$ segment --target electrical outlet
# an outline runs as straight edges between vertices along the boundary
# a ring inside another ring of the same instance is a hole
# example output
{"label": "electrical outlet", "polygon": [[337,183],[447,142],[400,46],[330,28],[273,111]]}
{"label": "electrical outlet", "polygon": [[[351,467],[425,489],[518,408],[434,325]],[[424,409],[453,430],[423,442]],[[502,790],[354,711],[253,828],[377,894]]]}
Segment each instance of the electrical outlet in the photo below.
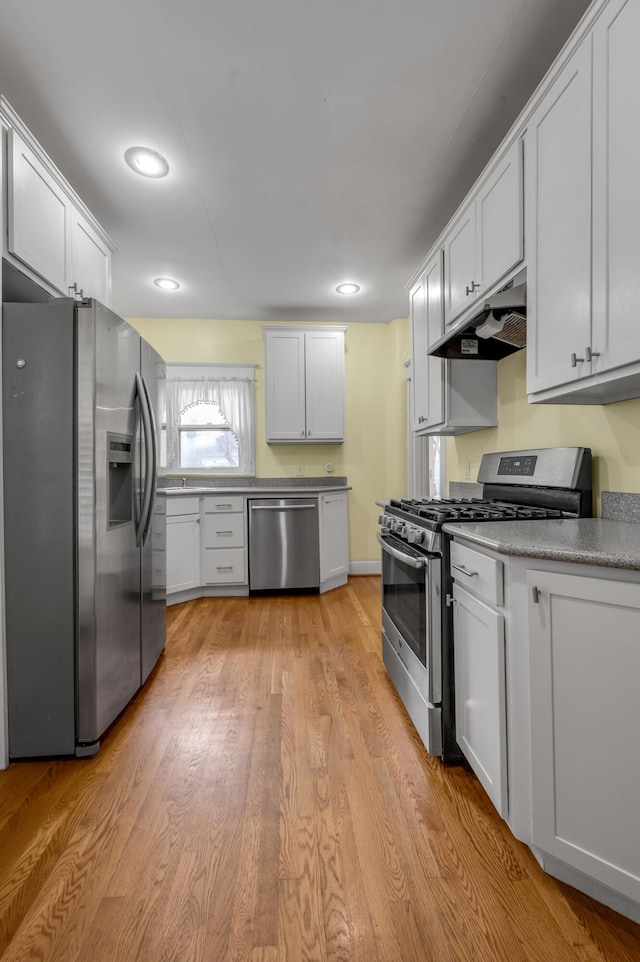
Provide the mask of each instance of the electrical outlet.
{"label": "electrical outlet", "polygon": [[464,475],[465,480],[466,480],[470,479],[471,475],[471,465],[469,461],[468,460],[465,464]]}
{"label": "electrical outlet", "polygon": [[300,477],[304,476],[304,464],[300,464],[296,465],[296,477]]}

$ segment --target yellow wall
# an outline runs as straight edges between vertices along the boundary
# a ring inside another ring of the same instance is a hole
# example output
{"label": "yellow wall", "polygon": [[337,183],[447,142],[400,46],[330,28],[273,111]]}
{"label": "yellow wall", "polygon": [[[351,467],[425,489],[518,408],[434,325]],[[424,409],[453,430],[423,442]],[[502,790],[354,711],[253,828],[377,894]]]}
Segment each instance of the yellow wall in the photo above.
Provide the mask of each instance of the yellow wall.
{"label": "yellow wall", "polygon": [[351,561],[379,559],[379,549],[375,538],[378,510],[374,501],[404,493],[407,485],[406,412],[406,386],[404,362],[410,354],[409,319],[400,319],[387,324],[358,323],[349,325],[346,335],[346,439],[342,445],[266,445],[265,440],[264,395],[264,350],[261,322],[192,319],[128,318],[130,322],[167,361],[190,363],[256,363],[256,465],[258,477],[294,477],[297,464],[304,464],[305,476],[324,476],[326,462],[334,463],[336,475],[345,475],[353,490],[349,494]]}
{"label": "yellow wall", "polygon": [[470,479],[475,480],[482,454],[486,452],[556,446],[582,446],[591,447],[594,461],[594,511],[600,512],[600,493],[604,490],[640,492],[640,398],[602,406],[578,405],[528,404],[526,397],[526,351],[522,350],[498,362],[498,427],[448,439],[446,446],[446,481],[465,481],[465,464],[470,461]]}

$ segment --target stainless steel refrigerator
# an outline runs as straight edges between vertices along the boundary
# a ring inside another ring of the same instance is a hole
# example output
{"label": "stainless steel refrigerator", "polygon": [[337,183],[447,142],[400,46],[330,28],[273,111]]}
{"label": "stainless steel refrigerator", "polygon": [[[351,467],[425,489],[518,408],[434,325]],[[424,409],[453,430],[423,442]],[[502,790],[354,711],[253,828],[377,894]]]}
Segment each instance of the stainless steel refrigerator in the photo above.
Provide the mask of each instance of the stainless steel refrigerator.
{"label": "stainless steel refrigerator", "polygon": [[96,753],[104,733],[149,676],[165,645],[165,501],[157,486],[162,398],[166,376],[164,362],[129,324],[96,301],[60,298],[44,303],[3,304],[3,424],[6,618],[9,755],[13,758]]}

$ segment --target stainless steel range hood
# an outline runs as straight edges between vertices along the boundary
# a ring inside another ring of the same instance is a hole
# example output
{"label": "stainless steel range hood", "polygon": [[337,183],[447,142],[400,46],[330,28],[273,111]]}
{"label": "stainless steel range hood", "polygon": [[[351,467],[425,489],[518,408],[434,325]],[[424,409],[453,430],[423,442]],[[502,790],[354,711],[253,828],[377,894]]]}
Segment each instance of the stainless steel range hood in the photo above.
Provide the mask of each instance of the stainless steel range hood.
{"label": "stainless steel range hood", "polygon": [[480,303],[476,314],[461,327],[457,327],[438,341],[428,354],[451,359],[493,359],[498,360],[526,346],[526,268],[513,278],[509,285]]}

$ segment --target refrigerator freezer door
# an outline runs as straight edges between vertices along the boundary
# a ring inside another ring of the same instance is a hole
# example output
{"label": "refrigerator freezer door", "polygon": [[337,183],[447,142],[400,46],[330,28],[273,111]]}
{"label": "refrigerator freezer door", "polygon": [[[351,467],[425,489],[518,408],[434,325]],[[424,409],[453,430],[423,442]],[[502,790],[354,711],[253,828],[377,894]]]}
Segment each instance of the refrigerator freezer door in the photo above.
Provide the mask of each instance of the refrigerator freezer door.
{"label": "refrigerator freezer door", "polygon": [[[166,625],[166,569],[165,554],[166,532],[166,498],[163,491],[157,488],[157,475],[154,481],[155,489],[149,525],[141,549],[141,577],[142,599],[141,622],[141,682],[144,683],[155,665],[165,645]],[[162,442],[162,425],[165,419],[164,400],[166,370],[164,361],[145,341],[141,339],[141,374],[152,409],[152,423],[155,430],[157,455],[155,459],[159,475],[164,471],[161,462]],[[147,459],[141,451],[140,463],[144,465]],[[146,444],[145,439],[141,435],[141,445]]]}
{"label": "refrigerator freezer door", "polygon": [[6,625],[9,753],[12,758],[73,754],[75,745],[75,632],[74,451],[75,420],[74,399],[74,304],[70,298],[46,304],[3,304],[3,419]]}
{"label": "refrigerator freezer door", "polygon": [[140,554],[136,544],[135,504],[140,483],[135,458],[135,378],[139,367],[140,335],[124,321],[96,301],[77,306],[78,394],[77,482],[78,498],[78,743],[94,743],[119,714],[140,686]]}

